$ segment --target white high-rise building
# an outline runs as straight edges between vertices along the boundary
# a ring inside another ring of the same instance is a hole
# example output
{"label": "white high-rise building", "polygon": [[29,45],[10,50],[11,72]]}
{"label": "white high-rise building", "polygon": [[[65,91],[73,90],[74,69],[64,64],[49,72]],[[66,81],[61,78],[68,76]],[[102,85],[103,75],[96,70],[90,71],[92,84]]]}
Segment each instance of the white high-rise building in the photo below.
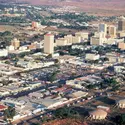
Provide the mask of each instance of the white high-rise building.
{"label": "white high-rise building", "polygon": [[45,35],[44,38],[44,53],[49,54],[53,54],[54,52],[54,35],[53,35],[49,33]]}

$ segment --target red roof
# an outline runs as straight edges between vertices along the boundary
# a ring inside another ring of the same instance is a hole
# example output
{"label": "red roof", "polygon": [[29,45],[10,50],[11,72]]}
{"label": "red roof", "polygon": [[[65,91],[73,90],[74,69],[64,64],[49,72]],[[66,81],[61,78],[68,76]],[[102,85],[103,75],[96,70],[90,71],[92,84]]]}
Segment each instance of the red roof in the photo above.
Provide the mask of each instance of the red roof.
{"label": "red roof", "polygon": [[3,105],[0,105],[0,111],[5,110],[7,107]]}
{"label": "red roof", "polygon": [[53,35],[48,33],[48,34],[45,35],[47,36],[53,36]]}

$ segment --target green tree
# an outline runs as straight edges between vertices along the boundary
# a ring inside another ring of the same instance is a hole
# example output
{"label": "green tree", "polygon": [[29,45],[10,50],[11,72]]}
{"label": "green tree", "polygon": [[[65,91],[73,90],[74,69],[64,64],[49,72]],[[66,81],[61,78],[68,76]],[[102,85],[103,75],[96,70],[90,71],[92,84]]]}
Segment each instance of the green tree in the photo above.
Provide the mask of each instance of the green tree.
{"label": "green tree", "polygon": [[115,122],[119,125],[125,125],[125,114],[121,114],[121,115],[115,117]]}
{"label": "green tree", "polygon": [[6,120],[9,119],[13,119],[13,116],[14,118],[16,111],[15,113],[15,108],[10,106],[9,105],[8,110],[7,108],[4,112],[4,116]]}
{"label": "green tree", "polygon": [[56,118],[60,118],[63,119],[68,118],[79,117],[79,116],[78,112],[71,108],[67,107],[62,107],[64,108],[60,108],[56,110],[54,114]]}
{"label": "green tree", "polygon": [[54,74],[53,72],[49,78],[49,80],[52,84],[56,79],[57,72],[54,72]]}

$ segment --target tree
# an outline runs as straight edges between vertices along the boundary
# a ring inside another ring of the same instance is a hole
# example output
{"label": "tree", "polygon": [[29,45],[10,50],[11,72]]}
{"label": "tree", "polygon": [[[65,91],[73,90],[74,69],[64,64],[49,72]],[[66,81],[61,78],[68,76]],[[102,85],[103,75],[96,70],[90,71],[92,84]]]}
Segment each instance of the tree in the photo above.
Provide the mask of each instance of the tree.
{"label": "tree", "polygon": [[30,125],[41,125],[38,123],[33,123]]}
{"label": "tree", "polygon": [[56,76],[58,72],[54,72],[54,74],[53,72],[49,78],[48,78],[51,83],[52,83],[56,80]]}
{"label": "tree", "polygon": [[57,59],[55,59],[55,63],[58,64],[59,62],[59,60]]}
{"label": "tree", "polygon": [[49,58],[47,59],[52,58],[52,54],[50,54],[45,58]]}
{"label": "tree", "polygon": [[119,90],[120,86],[118,85],[115,86],[111,89],[114,91],[115,91]]}
{"label": "tree", "polygon": [[63,119],[67,118],[71,118],[79,116],[78,112],[72,109],[73,108],[66,107],[62,107],[64,108],[60,108],[56,110],[54,114],[56,118],[60,118]]}
{"label": "tree", "polygon": [[16,111],[15,113],[15,108],[10,106],[9,105],[8,110],[7,108],[4,112],[4,116],[6,120],[9,119],[13,119],[13,116],[14,118]]}
{"label": "tree", "polygon": [[87,85],[86,88],[89,89],[94,89],[95,87],[95,85]]}
{"label": "tree", "polygon": [[120,114],[122,115],[119,115],[115,117],[115,121],[113,122],[115,122],[119,125],[125,125],[125,114]]}

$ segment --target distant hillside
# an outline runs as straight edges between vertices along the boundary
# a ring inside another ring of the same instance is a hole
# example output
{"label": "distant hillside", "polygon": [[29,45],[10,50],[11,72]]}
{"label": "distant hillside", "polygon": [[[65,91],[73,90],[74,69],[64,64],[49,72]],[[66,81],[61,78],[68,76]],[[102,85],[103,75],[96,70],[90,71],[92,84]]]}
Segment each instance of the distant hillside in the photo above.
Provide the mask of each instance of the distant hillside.
{"label": "distant hillside", "polygon": [[25,0],[27,1],[31,3],[31,4],[40,5],[40,4],[43,5],[51,5],[66,6],[64,5],[68,6],[66,5],[75,6],[79,8],[79,9],[84,11],[87,12],[94,14],[105,15],[110,15],[108,16],[117,15],[124,15],[125,13],[125,0]]}
{"label": "distant hillside", "polygon": [[[66,6],[75,6],[79,8],[81,10],[95,14],[114,15],[121,15],[125,14],[125,0],[15,0],[21,2],[23,1],[31,3],[29,4],[38,5],[51,5]],[[1,1],[5,2],[16,1],[14,0],[0,0],[1,3]]]}

